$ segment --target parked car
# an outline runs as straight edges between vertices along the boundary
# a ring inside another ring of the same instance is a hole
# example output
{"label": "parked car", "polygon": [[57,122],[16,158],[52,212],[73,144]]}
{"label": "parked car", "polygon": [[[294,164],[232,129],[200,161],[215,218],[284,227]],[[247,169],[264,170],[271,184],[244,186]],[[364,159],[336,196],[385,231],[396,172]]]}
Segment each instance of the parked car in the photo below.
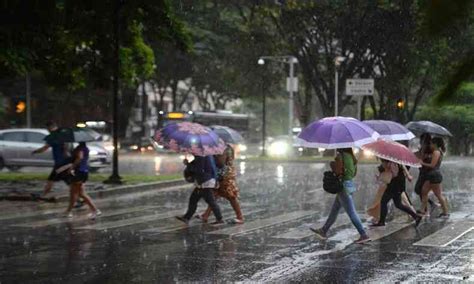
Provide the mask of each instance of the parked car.
{"label": "parked car", "polygon": [[[0,169],[7,168],[11,170],[17,170],[22,167],[28,166],[39,167],[52,167],[54,163],[52,157],[51,149],[39,154],[31,155],[32,151],[41,147],[45,144],[44,138],[50,133],[45,129],[26,129],[14,129],[0,130]],[[111,158],[106,149],[97,145],[88,145],[90,150],[89,157],[89,165],[92,172],[96,171],[101,168],[107,167],[111,162]]]}

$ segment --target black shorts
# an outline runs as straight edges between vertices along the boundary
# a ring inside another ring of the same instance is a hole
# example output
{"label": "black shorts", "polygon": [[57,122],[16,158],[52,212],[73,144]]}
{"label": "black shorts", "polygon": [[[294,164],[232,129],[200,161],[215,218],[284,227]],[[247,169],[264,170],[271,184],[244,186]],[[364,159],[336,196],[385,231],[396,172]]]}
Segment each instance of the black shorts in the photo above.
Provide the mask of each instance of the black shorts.
{"label": "black shorts", "polygon": [[426,174],[426,180],[430,182],[432,184],[439,184],[442,182],[443,178],[441,172],[438,170],[434,170],[429,172]]}
{"label": "black shorts", "polygon": [[74,172],[74,175],[70,175],[69,182],[70,183],[85,183],[88,179],[88,172],[82,172],[76,171],[78,172]]}
{"label": "black shorts", "polygon": [[55,166],[48,177],[48,181],[58,182],[59,181],[65,181],[68,177],[67,171],[64,171],[60,173],[57,173],[56,170],[57,169]]}

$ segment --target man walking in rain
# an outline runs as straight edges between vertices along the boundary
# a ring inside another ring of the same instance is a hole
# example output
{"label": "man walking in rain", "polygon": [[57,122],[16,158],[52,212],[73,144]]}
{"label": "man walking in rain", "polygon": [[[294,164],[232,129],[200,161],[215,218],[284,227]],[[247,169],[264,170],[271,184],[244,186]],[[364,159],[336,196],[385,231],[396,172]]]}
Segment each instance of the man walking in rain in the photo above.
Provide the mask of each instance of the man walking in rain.
{"label": "man walking in rain", "polygon": [[188,209],[185,215],[175,217],[179,220],[187,224],[196,211],[199,200],[203,198],[212,210],[216,218],[216,221],[210,224],[222,224],[223,222],[221,211],[219,206],[215,200],[213,191],[216,186],[217,178],[217,170],[214,158],[213,156],[207,156],[203,157],[199,156],[195,156],[194,160],[189,164],[187,160],[183,160],[186,165],[186,172],[194,179],[196,186],[191,195],[189,200]]}
{"label": "man walking in rain", "polygon": [[[66,144],[61,142],[50,140],[52,141],[46,141],[45,145],[40,148],[33,151],[32,154],[37,154],[42,153],[46,151],[50,148],[52,149],[52,153],[54,162],[53,168],[48,178],[43,191],[42,197],[45,197],[52,189],[54,182],[60,181],[62,179],[60,174],[55,171],[64,164],[69,156],[67,149]],[[50,134],[52,134],[59,129],[57,125],[54,121],[49,121],[45,124]]]}

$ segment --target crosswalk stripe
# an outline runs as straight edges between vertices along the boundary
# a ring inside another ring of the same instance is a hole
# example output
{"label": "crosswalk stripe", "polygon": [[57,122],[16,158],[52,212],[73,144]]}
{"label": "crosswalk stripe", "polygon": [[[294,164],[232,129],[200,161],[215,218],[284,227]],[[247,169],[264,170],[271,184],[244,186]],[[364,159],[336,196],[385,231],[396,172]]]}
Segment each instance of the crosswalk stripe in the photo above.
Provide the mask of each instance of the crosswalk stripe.
{"label": "crosswalk stripe", "polygon": [[[34,228],[60,224],[65,223],[79,222],[89,220],[88,215],[82,215],[80,216],[76,216],[70,219],[66,217],[49,219],[47,220],[43,220],[26,223],[18,224],[14,224],[10,226],[17,227]],[[152,209],[157,207],[155,206],[139,206],[141,207],[136,207],[118,210],[108,211],[102,214],[102,217],[110,217],[130,213],[147,210]]]}
{"label": "crosswalk stripe", "polygon": [[461,237],[465,234],[469,232],[474,229],[474,221],[462,221],[448,224],[442,229],[436,232],[413,244],[413,245],[418,246],[441,247],[445,247],[447,246]]}
{"label": "crosswalk stripe", "polygon": [[410,226],[414,226],[414,222],[406,222],[407,218],[406,219],[406,215],[403,216],[395,219],[389,223],[382,227],[373,227],[368,230],[368,234],[371,240],[374,241],[381,239],[390,235],[398,231]]}
{"label": "crosswalk stripe", "polygon": [[[168,224],[139,231],[145,233],[151,233],[155,235],[163,233],[167,233],[172,232],[191,227],[193,227],[204,224],[200,221],[194,223],[192,219],[189,224],[186,226],[181,222],[173,224]],[[266,211],[264,209],[246,210],[244,208],[243,212],[245,213],[245,217],[246,216],[264,211]]]}
{"label": "crosswalk stripe", "polygon": [[287,213],[276,216],[269,218],[263,219],[259,219],[254,221],[248,222],[238,226],[222,229],[206,233],[208,234],[227,235],[231,236],[244,234],[260,229],[273,226],[305,217],[315,214],[315,211],[294,211],[296,212]]}
{"label": "crosswalk stripe", "polygon": [[[306,226],[295,228],[290,230],[285,233],[274,236],[271,238],[278,239],[284,239],[297,240],[306,238],[315,235],[315,233],[310,230],[310,227],[315,228],[319,228],[323,226],[325,222],[325,220],[320,220],[319,222],[310,226]],[[333,224],[332,229],[333,229],[350,224],[351,222],[346,213],[339,215],[335,223]]]}
{"label": "crosswalk stripe", "polygon": [[118,228],[133,225],[154,221],[170,218],[183,213],[183,209],[178,209],[180,210],[175,210],[162,213],[159,213],[151,215],[147,215],[131,218],[107,222],[100,222],[85,226],[79,227],[76,229],[87,230],[105,230]]}
{"label": "crosswalk stripe", "polygon": [[[0,216],[0,221],[34,217],[61,213],[65,211],[67,205],[61,204],[48,204],[47,208],[34,208],[34,211],[30,211],[31,207],[24,207],[29,210],[25,211],[18,210],[18,207],[14,207],[16,212],[14,213],[3,215]],[[142,198],[146,196],[155,195],[159,195],[163,193],[167,193],[177,191],[186,190],[190,188],[189,184],[184,185],[180,185],[162,189],[157,190],[153,190],[135,193],[125,194],[123,195],[109,196],[105,198],[101,198],[94,201],[96,205],[100,205],[112,202],[113,200],[115,202],[125,200],[130,201],[130,200]]]}

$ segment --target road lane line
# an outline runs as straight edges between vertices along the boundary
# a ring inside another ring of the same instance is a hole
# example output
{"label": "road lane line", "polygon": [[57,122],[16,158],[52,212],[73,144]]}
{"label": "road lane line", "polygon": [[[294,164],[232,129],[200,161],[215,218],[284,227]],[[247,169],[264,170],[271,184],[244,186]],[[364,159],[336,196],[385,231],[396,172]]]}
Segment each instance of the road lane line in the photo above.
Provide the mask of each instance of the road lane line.
{"label": "road lane line", "polygon": [[[89,220],[88,215],[82,215],[80,216],[76,216],[70,219],[66,217],[49,219],[47,220],[43,220],[26,223],[18,224],[13,224],[9,226],[15,227],[36,228],[65,223],[69,223],[85,221]],[[109,211],[105,211],[99,218],[116,216],[130,213],[153,209],[158,206],[141,206],[137,207]]]}
{"label": "road lane line", "polygon": [[380,227],[373,227],[369,228],[368,233],[369,236],[372,241],[375,241],[381,239],[390,235],[407,227],[412,226],[414,227],[414,222],[406,222],[407,218],[406,219],[406,215],[403,216],[395,219],[388,223],[384,226]]}
{"label": "road lane line", "polygon": [[413,244],[413,245],[418,246],[441,247],[445,247],[452,243],[467,233],[474,229],[474,221],[462,221],[448,224],[440,230],[432,234]]}
{"label": "road lane line", "polygon": [[105,230],[118,228],[133,225],[154,221],[170,218],[183,213],[182,209],[170,211],[167,212],[154,214],[125,219],[106,222],[100,222],[93,224],[76,228],[76,229],[87,230]]}
{"label": "road lane line", "polygon": [[294,211],[296,212],[287,213],[272,217],[264,219],[260,219],[253,221],[245,223],[241,225],[209,232],[206,234],[227,235],[231,236],[245,234],[256,230],[281,224],[291,221],[303,218],[315,214],[315,211]]}
{"label": "road lane line", "polygon": [[[310,226],[301,226],[297,228],[292,229],[286,232],[272,237],[272,238],[277,239],[285,239],[298,240],[313,236],[316,234],[309,229],[312,228],[320,228],[324,225],[325,221],[324,219]],[[336,221],[332,227],[334,229],[350,224],[351,222],[346,213],[339,215]]]}
{"label": "road lane line", "polygon": [[[181,222],[174,224],[168,224],[161,226],[146,229],[139,231],[145,233],[150,233],[154,235],[157,235],[163,233],[167,233],[176,231],[188,228],[193,227],[204,224],[204,223],[200,221],[196,222],[193,222],[193,220],[190,220],[190,223],[186,226]],[[245,216],[246,216],[264,211],[266,211],[264,209],[246,210],[244,208],[243,212],[245,212]],[[225,215],[228,212],[224,212]]]}

